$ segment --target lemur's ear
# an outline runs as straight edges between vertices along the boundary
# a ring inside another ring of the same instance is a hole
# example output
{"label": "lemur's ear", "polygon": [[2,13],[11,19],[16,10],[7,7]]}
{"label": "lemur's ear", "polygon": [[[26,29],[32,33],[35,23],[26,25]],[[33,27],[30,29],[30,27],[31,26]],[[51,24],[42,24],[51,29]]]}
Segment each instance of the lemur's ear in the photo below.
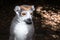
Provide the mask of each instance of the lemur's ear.
{"label": "lemur's ear", "polygon": [[33,12],[35,9],[33,4],[32,7]]}
{"label": "lemur's ear", "polygon": [[14,11],[15,11],[18,16],[19,14],[19,13],[21,10],[20,6],[15,6]]}

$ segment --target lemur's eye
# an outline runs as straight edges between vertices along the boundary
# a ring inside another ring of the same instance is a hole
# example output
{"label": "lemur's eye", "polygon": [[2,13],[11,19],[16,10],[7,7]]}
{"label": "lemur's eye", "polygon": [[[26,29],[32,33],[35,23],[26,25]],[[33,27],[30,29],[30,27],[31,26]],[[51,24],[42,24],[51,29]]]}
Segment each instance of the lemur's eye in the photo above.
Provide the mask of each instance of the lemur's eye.
{"label": "lemur's eye", "polygon": [[33,13],[29,13],[32,15],[33,15]]}
{"label": "lemur's eye", "polygon": [[23,16],[27,15],[25,13],[21,13],[22,17]]}

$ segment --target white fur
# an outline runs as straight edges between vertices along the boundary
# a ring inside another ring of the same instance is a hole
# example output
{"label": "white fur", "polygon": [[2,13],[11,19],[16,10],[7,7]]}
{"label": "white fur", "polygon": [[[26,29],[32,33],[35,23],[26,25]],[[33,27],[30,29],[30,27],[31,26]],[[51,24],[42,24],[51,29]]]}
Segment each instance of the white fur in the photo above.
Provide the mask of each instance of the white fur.
{"label": "white fur", "polygon": [[[34,33],[34,28],[33,23],[29,25],[24,22],[24,20],[28,19],[29,18],[32,20],[32,15],[29,14],[33,12],[32,10],[24,11],[20,12],[22,13],[26,13],[26,15],[24,16],[20,16],[19,13],[21,10],[19,9],[22,9],[18,6],[16,6],[14,10],[16,13],[16,15],[13,20],[11,25],[10,32],[11,35],[9,40],[32,40],[32,37]],[[34,8],[33,9],[34,11]],[[32,21],[32,22],[33,22],[34,21]]]}
{"label": "white fur", "polygon": [[[14,32],[17,38],[18,37],[19,40],[26,40],[28,38],[28,35],[31,37],[32,36],[31,34],[33,34],[34,31],[33,25],[27,25],[23,22],[17,24],[15,28],[14,28]],[[31,32],[31,33],[30,33]],[[29,34],[30,34],[30,35]],[[29,39],[30,40],[30,39]]]}

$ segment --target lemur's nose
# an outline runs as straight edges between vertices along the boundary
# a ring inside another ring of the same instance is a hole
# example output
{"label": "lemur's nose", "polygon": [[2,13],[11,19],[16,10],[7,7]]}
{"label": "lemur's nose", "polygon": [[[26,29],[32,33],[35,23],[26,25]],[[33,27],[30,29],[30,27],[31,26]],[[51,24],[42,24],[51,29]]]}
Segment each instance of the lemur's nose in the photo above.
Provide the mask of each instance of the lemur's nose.
{"label": "lemur's nose", "polygon": [[28,24],[32,24],[32,21],[29,17],[28,19],[24,21]]}
{"label": "lemur's nose", "polygon": [[31,21],[30,17],[29,19],[26,20]]}

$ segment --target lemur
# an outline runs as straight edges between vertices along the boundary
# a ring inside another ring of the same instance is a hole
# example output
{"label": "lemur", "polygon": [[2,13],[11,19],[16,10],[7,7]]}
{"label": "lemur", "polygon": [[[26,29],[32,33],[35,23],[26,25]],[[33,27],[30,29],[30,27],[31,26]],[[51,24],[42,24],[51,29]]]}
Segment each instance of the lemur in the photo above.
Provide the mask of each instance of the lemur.
{"label": "lemur", "polygon": [[32,40],[32,39],[34,32],[34,27],[32,19],[33,15],[32,17],[33,13],[34,9],[35,11],[34,5],[23,5],[19,6],[15,6],[14,10],[16,14],[17,15],[13,18],[10,29],[10,35],[9,40]]}

